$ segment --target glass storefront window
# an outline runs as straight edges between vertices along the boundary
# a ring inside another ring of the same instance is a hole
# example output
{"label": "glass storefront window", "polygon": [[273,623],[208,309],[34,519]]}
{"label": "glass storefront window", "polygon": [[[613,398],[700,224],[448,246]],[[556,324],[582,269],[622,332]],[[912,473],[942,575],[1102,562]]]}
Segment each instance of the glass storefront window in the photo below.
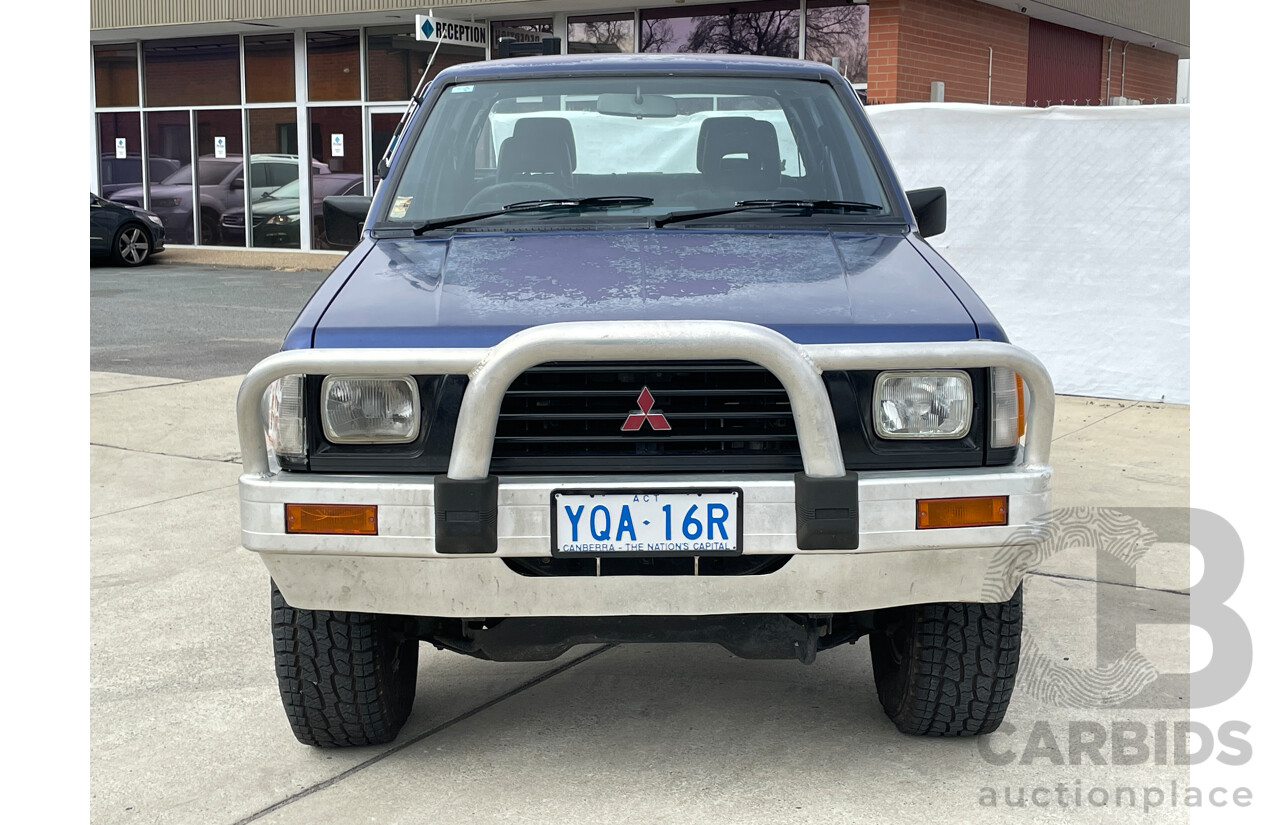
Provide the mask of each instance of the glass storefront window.
{"label": "glass storefront window", "polygon": [[416,89],[424,71],[429,71],[429,77],[434,78],[443,69],[453,65],[484,60],[485,54],[484,46],[470,47],[442,43],[437,50],[436,43],[416,40],[412,27],[397,26],[367,29],[368,75],[367,101],[395,101],[408,100]]}
{"label": "glass storefront window", "polygon": [[360,60],[359,33],[355,30],[348,31],[309,32],[306,37],[308,88],[308,100],[315,101],[360,100]]}
{"label": "glass storefront window", "polygon": [[238,37],[197,38],[146,42],[143,48],[146,106],[178,106],[236,105],[240,103],[240,66]]}
{"label": "glass storefront window", "polygon": [[376,169],[378,163],[385,154],[395,130],[403,115],[384,112],[375,112],[370,115],[370,138],[371,144],[370,153],[375,174],[374,182],[375,190],[378,181]]}
{"label": "glass storefront window", "polygon": [[847,0],[809,0],[806,13],[806,59],[831,64],[833,58],[839,58],[839,69],[853,83],[865,83],[867,76],[868,48],[868,6]]}
{"label": "glass storefront window", "polygon": [[798,58],[800,14],[798,0],[771,0],[766,2],[700,6],[685,8],[646,9],[641,11],[640,52],[746,54]]}
{"label": "glass storefront window", "polygon": [[244,37],[245,71],[245,84],[247,103],[291,102],[295,100],[294,44],[292,34],[283,35],[249,36]]}
{"label": "glass storefront window", "polygon": [[553,22],[551,18],[534,18],[513,20],[495,21],[490,23],[490,47],[492,57],[498,58],[501,39],[510,39],[518,43],[538,43],[547,37],[553,36]]}
{"label": "glass storefront window", "polygon": [[[222,221],[222,233],[228,241],[241,244],[248,233],[251,246],[300,249],[300,233],[297,226],[302,214],[296,188],[299,172],[296,109],[251,109],[248,114],[248,141],[252,159],[246,184],[250,190],[249,219],[246,223],[243,208],[238,212],[228,211]],[[274,156],[293,157],[292,161],[279,162]],[[281,190],[288,185],[295,188]]]}
{"label": "glass storefront window", "polygon": [[133,44],[94,46],[94,65],[96,105],[100,107],[138,106],[138,80],[137,47]]}
{"label": "glass storefront window", "polygon": [[243,239],[225,238],[220,228],[223,217],[229,210],[244,208],[243,147],[241,113],[237,110],[213,110],[195,112],[197,158],[195,164],[199,195],[200,208],[195,216],[199,225],[200,243],[204,245],[222,245],[243,246]]}
{"label": "glass storefront window", "polygon": [[313,248],[327,248],[322,206],[323,198],[331,194],[363,194],[363,169],[364,149],[362,139],[362,116],[360,107],[312,107],[309,111],[312,159],[323,164],[318,170],[313,162],[311,183],[312,193],[311,202],[301,214],[301,220],[312,220]]}
{"label": "glass storefront window", "polygon": [[[99,113],[98,125],[100,160],[99,173],[100,194],[110,200],[119,192],[125,192],[126,198],[130,194],[127,190],[132,190],[138,205],[142,203],[140,186],[142,182],[140,115],[136,113]],[[124,157],[119,157],[117,140],[124,140],[123,149]],[[158,170],[153,161],[151,176],[155,178],[157,171],[163,171],[163,166]],[[163,174],[167,174],[178,167],[176,163]]]}
{"label": "glass storefront window", "polygon": [[436,44],[425,41],[417,41],[412,27],[383,27],[367,29],[368,78],[367,99],[377,101],[408,100],[415,90]]}
{"label": "glass storefront window", "polygon": [[[178,168],[163,178],[152,177],[148,187],[150,210],[160,216],[164,224],[168,241],[177,244],[189,244],[195,242],[193,214],[190,115],[188,111],[149,112],[145,116],[149,156],[171,159],[179,164]],[[120,192],[116,199],[123,199]]]}
{"label": "glass storefront window", "polygon": [[634,17],[631,12],[617,14],[602,14],[583,17],[570,17],[568,21],[568,53],[629,53],[634,51]]}

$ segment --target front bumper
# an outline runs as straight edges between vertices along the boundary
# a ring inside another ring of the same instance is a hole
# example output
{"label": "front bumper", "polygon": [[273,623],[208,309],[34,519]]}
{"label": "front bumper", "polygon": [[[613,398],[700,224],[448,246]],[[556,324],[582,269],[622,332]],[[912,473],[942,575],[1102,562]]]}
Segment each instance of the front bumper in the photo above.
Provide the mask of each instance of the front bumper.
{"label": "front bumper", "polygon": [[[729,322],[689,321],[637,324],[569,323],[530,328],[489,350],[314,350],[279,353],[254,367],[241,388],[238,411],[245,471],[240,480],[242,539],[245,548],[260,554],[288,602],[296,607],[463,618],[534,616],[698,615],[741,613],[840,613],[935,601],[1003,601],[1011,596],[1027,551],[1038,539],[1034,524],[1048,509],[1051,471],[1047,463],[1053,413],[1052,386],[1040,362],[1014,346],[990,342],[800,346],[765,328]],[[869,472],[858,474],[858,549],[798,550],[796,488],[792,477],[769,474],[498,478],[495,553],[483,555],[441,554],[436,544],[436,485],[429,479],[410,476],[348,476],[271,472],[264,441],[261,397],[273,379],[293,373],[470,374],[450,463],[449,480],[469,481],[487,478],[498,408],[509,382],[531,365],[558,360],[645,360],[675,358],[744,358],[774,371],[791,398],[806,475],[820,479],[845,475],[834,420],[820,376],[821,369],[1011,367],[1023,376],[1029,395],[1027,435],[1018,462],[1009,467],[937,471]],[[787,564],[769,574],[737,576],[526,576],[508,567],[505,557],[551,557],[551,494],[555,489],[720,488],[731,485],[743,488],[743,554],[789,554]],[[378,505],[377,536],[299,535],[285,532],[284,503]],[[1008,495],[1008,526],[916,530],[916,499]]]}
{"label": "front bumper", "polygon": [[[859,474],[859,549],[797,551],[793,480],[787,475],[734,476],[731,483],[743,490],[743,553],[794,555],[779,571],[756,576],[583,577],[529,577],[507,567],[504,557],[550,557],[551,492],[563,488],[611,490],[726,486],[725,476],[673,476],[518,478],[499,479],[498,552],[483,557],[446,555],[435,551],[434,485],[390,476],[351,477],[286,474],[270,479],[241,477],[242,544],[260,554],[289,603],[297,607],[455,617],[650,615],[799,612],[849,612],[924,601],[1003,601],[1013,593],[1005,565],[1011,556],[1000,548],[1025,540],[1025,526],[1048,509],[1050,472],[972,470]],[[284,522],[284,503],[377,503],[378,536],[288,535]],[[1008,494],[1010,526],[916,531],[915,499]]]}

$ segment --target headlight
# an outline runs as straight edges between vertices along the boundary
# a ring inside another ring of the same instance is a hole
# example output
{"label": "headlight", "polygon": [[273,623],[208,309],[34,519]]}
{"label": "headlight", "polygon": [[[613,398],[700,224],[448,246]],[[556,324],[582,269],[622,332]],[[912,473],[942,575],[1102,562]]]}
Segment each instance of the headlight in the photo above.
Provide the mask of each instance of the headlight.
{"label": "headlight", "polygon": [[150,201],[153,207],[178,207],[182,205],[183,201],[181,197],[175,197],[171,198],[154,198]]}
{"label": "headlight", "polygon": [[969,432],[973,410],[972,384],[969,375],[962,371],[894,371],[881,373],[876,380],[873,397],[873,416],[877,435],[886,439],[956,439],[964,437]]}
{"label": "headlight", "polygon": [[144,216],[147,220],[158,226],[163,226],[162,220],[158,216],[149,214]]}
{"label": "headlight", "polygon": [[289,375],[272,383],[267,392],[265,400],[267,407],[267,435],[269,446],[276,455],[300,459],[306,456],[306,431],[303,405],[304,385],[304,375]]}
{"label": "headlight", "polygon": [[295,224],[299,222],[300,218],[300,214],[277,214],[267,219],[266,222],[269,225],[282,225]]}
{"label": "headlight", "polygon": [[339,443],[402,443],[415,440],[419,432],[420,410],[417,382],[409,377],[381,378],[348,376],[329,376],[323,382],[321,392],[321,418],[325,435],[329,441]]}
{"label": "headlight", "polygon": [[994,448],[1005,448],[1015,446],[1023,433],[1025,423],[1022,394],[1023,390],[1021,377],[1008,368],[992,368],[991,373],[992,394],[991,407],[992,413],[990,446]]}

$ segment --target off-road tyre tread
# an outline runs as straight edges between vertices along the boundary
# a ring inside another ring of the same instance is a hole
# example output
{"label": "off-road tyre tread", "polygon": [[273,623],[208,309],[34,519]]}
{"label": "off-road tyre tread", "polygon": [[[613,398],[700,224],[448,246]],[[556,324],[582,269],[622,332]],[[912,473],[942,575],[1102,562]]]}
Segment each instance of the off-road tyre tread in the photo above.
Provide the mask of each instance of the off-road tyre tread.
{"label": "off-road tyre tread", "polygon": [[905,607],[900,615],[911,638],[901,662],[896,660],[889,637],[883,633],[873,634],[870,647],[877,690],[883,710],[902,733],[913,735],[956,737],[988,734],[999,727],[1008,708],[1018,667],[1022,620],[1022,586],[1004,603],[937,603]]}
{"label": "off-road tyre tread", "polygon": [[302,743],[319,747],[352,747],[386,744],[396,737],[412,710],[417,678],[418,640],[398,633],[395,617],[364,613],[300,609],[289,606],[273,581],[271,585],[272,622],[275,665],[282,701],[295,737]]}

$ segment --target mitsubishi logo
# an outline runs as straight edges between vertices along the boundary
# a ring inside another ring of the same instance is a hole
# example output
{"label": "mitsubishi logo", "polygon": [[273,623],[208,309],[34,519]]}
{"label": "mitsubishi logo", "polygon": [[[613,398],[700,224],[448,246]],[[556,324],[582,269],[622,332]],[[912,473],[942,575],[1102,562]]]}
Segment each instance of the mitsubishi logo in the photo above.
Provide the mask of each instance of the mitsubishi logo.
{"label": "mitsubishi logo", "polygon": [[660,410],[653,410],[654,398],[646,385],[637,399],[641,410],[631,412],[621,427],[621,431],[640,431],[646,420],[655,431],[668,431],[672,429],[668,421]]}

